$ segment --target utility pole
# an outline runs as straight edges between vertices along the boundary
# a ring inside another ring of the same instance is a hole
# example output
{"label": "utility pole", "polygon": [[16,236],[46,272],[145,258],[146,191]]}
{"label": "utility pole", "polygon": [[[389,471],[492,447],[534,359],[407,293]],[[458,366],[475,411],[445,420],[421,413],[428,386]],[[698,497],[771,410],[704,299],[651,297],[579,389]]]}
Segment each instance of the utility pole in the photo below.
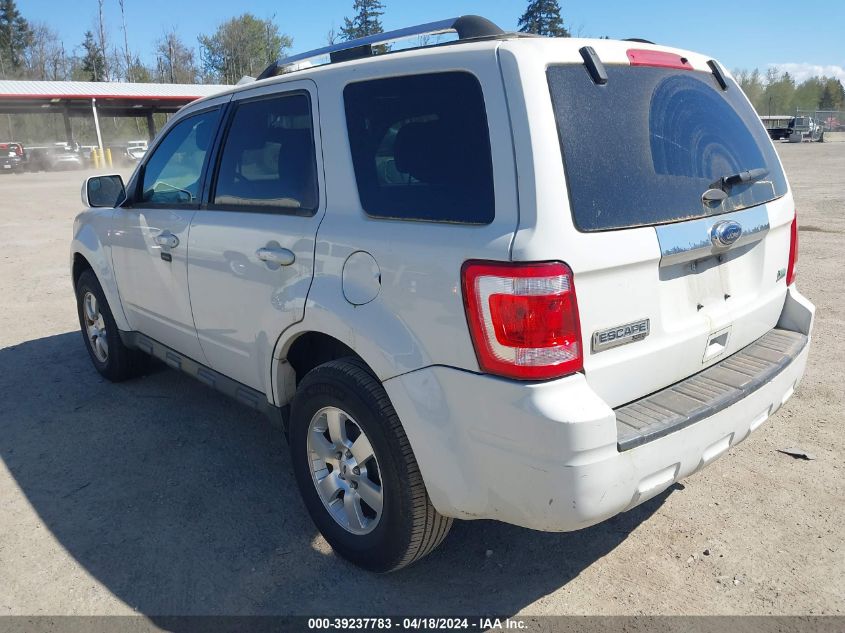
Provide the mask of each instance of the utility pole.
{"label": "utility pole", "polygon": [[118,0],[121,13],[122,24],[124,37],[124,54],[126,66],[126,77],[127,81],[132,82],[131,66],[132,64],[131,56],[129,48],[125,14],[125,0]]}
{"label": "utility pole", "polygon": [[175,83],[174,64],[174,45],[173,41],[174,37],[171,33],[168,37],[169,58],[170,68],[170,82],[171,84]]}
{"label": "utility pole", "polygon": [[98,0],[99,10],[99,33],[100,47],[103,58],[103,80],[109,81],[108,61],[106,49],[106,41],[104,17],[104,0]]}

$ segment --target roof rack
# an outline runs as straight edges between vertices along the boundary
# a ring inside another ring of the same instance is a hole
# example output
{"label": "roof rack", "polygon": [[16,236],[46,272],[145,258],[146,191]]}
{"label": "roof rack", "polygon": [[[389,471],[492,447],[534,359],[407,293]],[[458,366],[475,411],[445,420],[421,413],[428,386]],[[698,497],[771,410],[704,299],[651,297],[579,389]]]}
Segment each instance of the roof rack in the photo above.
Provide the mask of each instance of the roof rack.
{"label": "roof rack", "polygon": [[373,56],[375,47],[393,41],[417,36],[434,35],[456,32],[460,41],[494,37],[506,34],[503,30],[487,19],[476,15],[469,15],[405,28],[348,41],[284,58],[269,65],[255,80],[260,80],[275,76],[294,65],[311,59],[328,55],[332,63]]}

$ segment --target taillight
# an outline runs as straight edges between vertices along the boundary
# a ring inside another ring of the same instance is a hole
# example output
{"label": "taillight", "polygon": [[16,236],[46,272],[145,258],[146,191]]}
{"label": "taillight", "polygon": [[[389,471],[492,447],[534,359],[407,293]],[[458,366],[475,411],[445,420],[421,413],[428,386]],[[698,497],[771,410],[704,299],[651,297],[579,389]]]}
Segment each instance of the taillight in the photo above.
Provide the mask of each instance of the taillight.
{"label": "taillight", "polygon": [[647,66],[687,70],[694,70],[688,59],[677,54],[668,52],[645,49],[628,49],[627,56],[631,66]]}
{"label": "taillight", "polygon": [[786,278],[786,283],[789,287],[794,281],[796,276],[796,268],[798,256],[798,235],[797,212],[791,224],[790,233],[790,244],[788,264]]}
{"label": "taillight", "polygon": [[583,368],[580,325],[572,271],[566,264],[559,262],[535,263],[506,263],[479,261],[469,261],[464,264],[462,271],[463,293],[468,323],[481,371],[515,379],[534,380],[554,378],[577,372]]}

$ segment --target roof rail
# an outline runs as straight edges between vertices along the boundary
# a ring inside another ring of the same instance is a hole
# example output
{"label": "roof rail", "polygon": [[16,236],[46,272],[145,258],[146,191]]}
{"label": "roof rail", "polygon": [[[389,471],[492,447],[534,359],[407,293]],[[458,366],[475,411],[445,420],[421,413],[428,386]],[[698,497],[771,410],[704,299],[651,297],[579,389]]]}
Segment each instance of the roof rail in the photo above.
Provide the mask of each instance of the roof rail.
{"label": "roof rail", "polygon": [[452,32],[457,33],[459,41],[500,36],[506,33],[492,22],[480,16],[469,15],[405,28],[348,41],[284,58],[269,65],[256,79],[260,80],[275,76],[285,69],[307,60],[328,55],[332,63],[365,57],[373,56],[373,47],[391,42],[416,36],[437,35]]}

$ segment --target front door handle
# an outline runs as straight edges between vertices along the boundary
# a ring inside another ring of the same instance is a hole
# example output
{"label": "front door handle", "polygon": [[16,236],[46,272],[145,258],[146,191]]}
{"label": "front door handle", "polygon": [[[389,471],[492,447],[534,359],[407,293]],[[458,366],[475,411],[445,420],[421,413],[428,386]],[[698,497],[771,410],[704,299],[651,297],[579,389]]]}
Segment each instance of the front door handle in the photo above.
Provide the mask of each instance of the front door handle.
{"label": "front door handle", "polygon": [[288,266],[293,264],[295,260],[295,255],[291,250],[281,247],[264,247],[257,250],[256,254],[259,259],[265,262],[276,264],[280,266]]}
{"label": "front door handle", "polygon": [[159,246],[168,248],[172,249],[177,247],[180,243],[178,237],[174,235],[168,231],[164,231],[154,237],[155,243]]}

